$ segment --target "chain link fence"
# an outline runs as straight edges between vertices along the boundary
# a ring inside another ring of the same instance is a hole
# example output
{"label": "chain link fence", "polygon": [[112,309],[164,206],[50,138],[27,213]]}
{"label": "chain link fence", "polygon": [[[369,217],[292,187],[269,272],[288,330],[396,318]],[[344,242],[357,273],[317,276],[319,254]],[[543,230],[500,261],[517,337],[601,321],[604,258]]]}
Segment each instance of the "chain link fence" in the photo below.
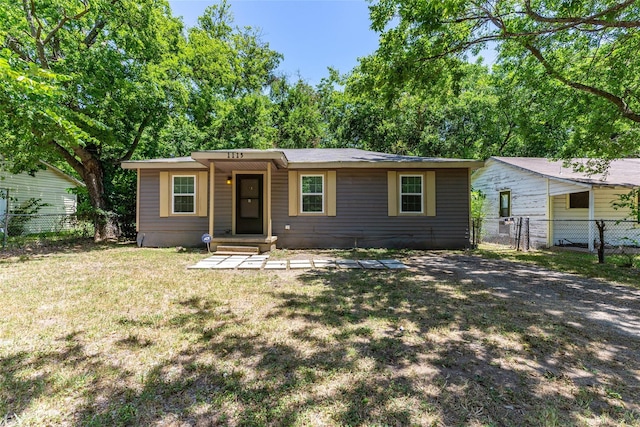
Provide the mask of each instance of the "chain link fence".
{"label": "chain link fence", "polygon": [[21,247],[31,244],[40,244],[58,241],[69,238],[82,238],[91,237],[94,232],[94,224],[90,221],[84,220],[73,214],[14,214],[6,213],[0,216],[0,244],[3,249],[8,248]]}
{"label": "chain link fence", "polygon": [[472,248],[480,241],[507,244],[516,249],[526,251],[532,248],[540,248],[549,246],[550,241],[552,247],[585,252],[598,253],[600,259],[606,255],[622,255],[628,257],[635,257],[640,256],[640,222],[631,220],[548,220],[523,217],[515,217],[497,220],[498,227],[485,237],[485,223],[478,221],[473,221]]}
{"label": "chain link fence", "polygon": [[640,223],[633,221],[600,220],[592,221],[569,220],[552,220],[554,246],[567,248],[586,249],[593,251],[602,246],[607,253],[617,254],[634,253],[640,253]]}

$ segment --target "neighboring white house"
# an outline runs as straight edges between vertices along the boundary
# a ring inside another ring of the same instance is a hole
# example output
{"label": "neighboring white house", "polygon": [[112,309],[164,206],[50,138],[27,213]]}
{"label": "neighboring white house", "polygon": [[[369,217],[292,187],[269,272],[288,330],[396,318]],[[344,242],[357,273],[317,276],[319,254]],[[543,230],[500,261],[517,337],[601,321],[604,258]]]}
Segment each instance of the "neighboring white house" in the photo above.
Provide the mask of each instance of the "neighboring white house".
{"label": "neighboring white house", "polygon": [[[45,169],[37,171],[33,176],[27,173],[11,174],[0,169],[0,220],[7,211],[12,211],[30,199],[40,199],[40,203],[48,204],[39,210],[37,214],[50,215],[72,214],[76,212],[77,202],[77,196],[69,192],[69,189],[84,186],[82,182],[68,175],[49,164],[45,164]],[[33,230],[38,232],[51,230]]]}
{"label": "neighboring white house", "polygon": [[[485,206],[485,219],[483,227],[483,240],[506,243],[514,238],[513,218],[530,217],[530,242],[533,247],[547,247],[569,243],[580,243],[593,250],[597,232],[595,220],[619,220],[630,219],[630,210],[613,208],[613,203],[620,200],[620,194],[628,194],[632,189],[640,187],[640,159],[625,159],[613,161],[605,175],[589,175],[574,171],[572,167],[565,167],[562,161],[552,161],[542,158],[502,157],[491,157],[472,176],[472,189],[481,191],[486,195]],[[640,225],[636,223],[625,223],[626,237],[640,242]]]}

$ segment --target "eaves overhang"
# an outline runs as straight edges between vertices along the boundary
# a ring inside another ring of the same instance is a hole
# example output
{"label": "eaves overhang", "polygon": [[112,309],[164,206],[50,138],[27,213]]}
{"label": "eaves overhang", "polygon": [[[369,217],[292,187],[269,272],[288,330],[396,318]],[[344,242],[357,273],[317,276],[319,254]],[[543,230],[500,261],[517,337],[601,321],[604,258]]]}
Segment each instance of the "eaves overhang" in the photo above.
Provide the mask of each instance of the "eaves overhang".
{"label": "eaves overhang", "polygon": [[283,152],[278,150],[254,150],[250,149],[244,150],[218,150],[193,152],[190,157],[195,161],[207,167],[208,167],[210,162],[215,162],[258,161],[262,161],[273,162],[278,169],[287,168],[289,161]]}

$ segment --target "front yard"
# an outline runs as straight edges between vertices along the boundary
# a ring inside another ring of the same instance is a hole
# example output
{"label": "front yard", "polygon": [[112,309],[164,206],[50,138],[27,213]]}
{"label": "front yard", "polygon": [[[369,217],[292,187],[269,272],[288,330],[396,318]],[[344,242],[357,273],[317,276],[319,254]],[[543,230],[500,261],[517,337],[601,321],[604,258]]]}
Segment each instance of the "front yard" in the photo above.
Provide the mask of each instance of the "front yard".
{"label": "front yard", "polygon": [[[516,283],[493,283],[500,278],[491,274],[510,267],[509,261],[490,260],[487,272],[465,273],[467,266],[483,266],[476,258],[454,253],[395,253],[412,268],[406,271],[231,271],[185,270],[205,255],[171,249],[140,249],[129,246],[87,246],[48,254],[0,259],[0,425],[274,425],[515,425],[640,425],[640,341],[637,335],[572,309],[573,298],[586,307],[584,295],[564,290],[574,286],[603,288],[593,302],[619,304],[630,312],[624,319],[634,331],[638,301],[624,287],[549,275],[549,284],[530,282],[526,272],[510,276]],[[593,306],[603,312],[616,310]],[[527,296],[529,288],[539,293]]]}

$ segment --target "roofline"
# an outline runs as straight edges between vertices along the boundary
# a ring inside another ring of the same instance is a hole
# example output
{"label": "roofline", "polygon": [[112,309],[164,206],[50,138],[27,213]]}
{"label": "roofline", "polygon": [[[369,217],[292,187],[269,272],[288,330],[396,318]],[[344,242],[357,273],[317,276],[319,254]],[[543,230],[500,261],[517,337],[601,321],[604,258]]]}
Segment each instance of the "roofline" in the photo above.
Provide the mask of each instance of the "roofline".
{"label": "roofline", "polygon": [[142,160],[140,161],[127,161],[121,162],[121,167],[124,169],[134,170],[143,169],[192,169],[207,170],[208,168],[204,165],[194,160],[177,162],[157,161]]}
{"label": "roofline", "polygon": [[373,169],[422,169],[427,168],[432,169],[461,168],[478,169],[484,166],[484,161],[462,160],[450,160],[445,161],[363,161],[347,162],[341,161],[319,162],[289,162],[289,169],[332,169],[351,168],[362,169],[366,168]]}
{"label": "roofline", "polygon": [[486,162],[478,160],[456,159],[398,160],[399,161],[385,160],[379,161],[375,160],[300,162],[289,161],[282,150],[228,150],[200,151],[191,153],[191,159],[180,161],[174,161],[170,159],[158,159],[121,162],[122,169],[208,169],[209,162],[258,161],[272,161],[278,168],[299,169],[336,169],[351,168],[362,169],[366,168],[375,169],[422,169],[467,168],[473,170],[483,167]]}
{"label": "roofline", "polygon": [[53,172],[80,187],[86,187],[86,184],[79,180],[69,175],[58,168],[44,161],[40,160],[41,163],[43,164]]}
{"label": "roofline", "polygon": [[543,177],[548,179],[552,179],[557,181],[590,188],[597,187],[612,187],[635,188],[638,186],[632,184],[612,183],[608,183],[605,181],[586,182],[580,179],[566,178],[561,178],[536,171],[527,168],[512,164],[498,158],[492,156],[486,161],[492,160],[516,169],[529,172]]}

